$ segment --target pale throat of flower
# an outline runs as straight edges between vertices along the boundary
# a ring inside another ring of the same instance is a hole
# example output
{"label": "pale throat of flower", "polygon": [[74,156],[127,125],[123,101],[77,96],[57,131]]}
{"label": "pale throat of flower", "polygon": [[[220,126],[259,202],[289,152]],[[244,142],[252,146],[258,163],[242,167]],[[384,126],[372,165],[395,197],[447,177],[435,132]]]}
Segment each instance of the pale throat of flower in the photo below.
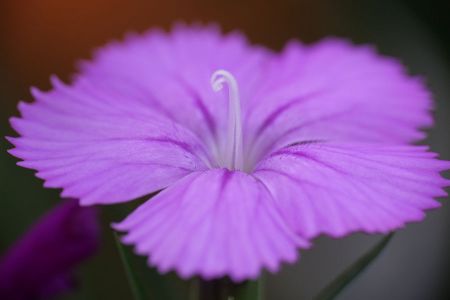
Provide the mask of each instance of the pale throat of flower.
{"label": "pale throat of flower", "polygon": [[211,79],[211,85],[214,91],[217,92],[223,89],[225,82],[229,87],[228,117],[226,147],[224,154],[224,159],[225,167],[231,170],[243,170],[244,165],[243,158],[243,141],[242,122],[241,107],[238,84],[234,76],[229,72],[225,70],[219,69],[212,74]]}

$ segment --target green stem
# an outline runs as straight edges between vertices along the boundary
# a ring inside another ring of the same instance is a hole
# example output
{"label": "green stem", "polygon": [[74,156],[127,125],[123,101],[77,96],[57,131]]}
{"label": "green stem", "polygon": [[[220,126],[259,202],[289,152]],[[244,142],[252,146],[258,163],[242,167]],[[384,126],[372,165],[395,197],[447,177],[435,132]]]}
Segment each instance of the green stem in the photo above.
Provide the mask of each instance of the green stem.
{"label": "green stem", "polygon": [[247,281],[240,283],[235,283],[228,279],[223,279],[208,281],[197,279],[197,298],[194,299],[203,300],[208,300],[212,299],[223,300],[262,300],[261,279],[254,281]]}
{"label": "green stem", "polygon": [[132,270],[131,263],[129,255],[124,247],[120,242],[118,235],[114,232],[116,243],[121,260],[124,267],[124,268],[133,297],[134,300],[144,300],[145,298],[143,290],[139,284],[138,278],[136,276]]}
{"label": "green stem", "polygon": [[390,234],[381,239],[378,243],[351,265],[323,289],[319,293],[313,300],[331,300],[338,296],[342,290],[346,287],[363,271],[375,260],[393,237],[394,233],[390,233]]}
{"label": "green stem", "polygon": [[198,278],[194,278],[190,280],[189,284],[188,299],[191,300],[198,300],[200,296],[200,281]]}

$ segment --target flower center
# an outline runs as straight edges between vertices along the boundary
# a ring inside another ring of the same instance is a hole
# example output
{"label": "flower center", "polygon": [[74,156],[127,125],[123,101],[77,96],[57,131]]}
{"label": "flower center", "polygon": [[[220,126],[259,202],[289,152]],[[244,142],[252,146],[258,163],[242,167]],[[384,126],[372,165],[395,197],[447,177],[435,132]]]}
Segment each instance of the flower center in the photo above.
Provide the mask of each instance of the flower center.
{"label": "flower center", "polygon": [[241,106],[237,81],[231,73],[221,69],[214,72],[211,77],[211,85],[214,91],[217,92],[223,89],[225,82],[228,86],[229,90],[227,135],[226,146],[224,156],[225,156],[224,160],[226,167],[232,170],[243,170],[243,138],[242,125]]}

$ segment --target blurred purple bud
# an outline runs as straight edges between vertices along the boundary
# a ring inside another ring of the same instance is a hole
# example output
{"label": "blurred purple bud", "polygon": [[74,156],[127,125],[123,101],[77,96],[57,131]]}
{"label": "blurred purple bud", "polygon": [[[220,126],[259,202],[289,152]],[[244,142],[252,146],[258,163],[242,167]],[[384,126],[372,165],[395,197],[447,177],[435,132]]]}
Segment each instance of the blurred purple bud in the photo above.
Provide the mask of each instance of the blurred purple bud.
{"label": "blurred purple bud", "polygon": [[60,204],[45,215],[22,237],[12,246],[0,260],[0,299],[16,300],[35,299],[44,299],[55,296],[73,288],[75,284],[73,269],[79,264],[93,255],[98,250],[100,239],[100,229],[97,220],[96,209],[92,207],[80,207],[76,200],[70,199]]}

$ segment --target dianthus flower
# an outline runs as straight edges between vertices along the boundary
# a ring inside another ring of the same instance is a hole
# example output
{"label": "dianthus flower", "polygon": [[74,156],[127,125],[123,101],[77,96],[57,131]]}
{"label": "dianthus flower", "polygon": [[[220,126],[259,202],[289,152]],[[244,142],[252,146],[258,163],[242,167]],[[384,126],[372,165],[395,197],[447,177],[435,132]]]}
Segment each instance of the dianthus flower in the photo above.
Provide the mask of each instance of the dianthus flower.
{"label": "dianthus flower", "polygon": [[93,59],[81,64],[79,73],[69,86],[53,78],[53,89],[47,93],[32,89],[35,103],[20,103],[21,118],[12,118],[11,124],[21,137],[9,139],[16,147],[9,152],[23,160],[18,165],[37,170],[37,176],[45,180],[45,187],[63,188],[62,196],[78,198],[82,205],[109,204],[128,201],[158,191],[159,193],[114,227],[127,233],[122,241],[135,246],[136,253],[148,256],[148,263],[163,272],[175,270],[183,277],[197,275],[210,279],[228,275],[235,281],[256,278],[263,267],[276,272],[281,262],[295,262],[299,248],[308,247],[311,239],[323,233],[337,238],[351,232],[384,233],[402,227],[407,222],[422,220],[425,210],[439,206],[434,198],[446,195],[443,189],[449,182],[438,174],[450,166],[422,146],[407,145],[425,137],[421,129],[432,124],[430,94],[420,79],[409,76],[397,61],[378,55],[371,47],[357,46],[339,39],[327,39],[310,46],[291,41],[279,54],[251,44],[239,33],[222,34],[215,27],[179,26],[170,33],[155,31],[127,37],[124,42],[114,42],[97,51]]}

